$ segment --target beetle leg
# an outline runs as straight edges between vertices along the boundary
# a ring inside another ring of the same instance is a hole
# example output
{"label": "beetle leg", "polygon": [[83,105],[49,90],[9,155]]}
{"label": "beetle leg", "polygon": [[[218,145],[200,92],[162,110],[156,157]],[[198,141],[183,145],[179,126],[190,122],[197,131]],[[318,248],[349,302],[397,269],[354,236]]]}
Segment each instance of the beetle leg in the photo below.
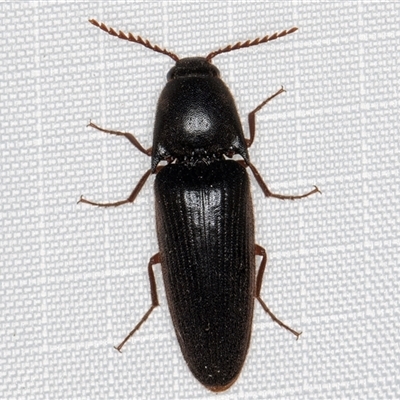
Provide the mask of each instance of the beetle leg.
{"label": "beetle leg", "polygon": [[127,199],[112,203],[98,203],[87,200],[81,196],[79,202],[78,200],[78,204],[80,203],[84,203],[97,206],[104,207],[115,207],[128,203],[132,203],[135,199],[147,180],[151,173],[151,169],[149,169],[141,178],[129,197]]}
{"label": "beetle leg", "polygon": [[259,173],[252,163],[247,164],[250,168],[254,176],[265,195],[267,197],[272,197],[280,199],[288,199],[292,200],[299,199],[306,197],[315,193],[321,193],[321,192],[316,185],[313,190],[307,193],[300,195],[284,195],[272,193],[269,189]]}
{"label": "beetle leg", "polygon": [[153,265],[161,263],[160,254],[159,252],[150,258],[148,265],[148,270],[150,285],[152,304],[148,311],[144,315],[139,322],[134,328],[118,346],[114,348],[120,352],[122,348],[125,344],[135,333],[148,318],[152,312],[159,304],[157,293],[156,282],[153,269]]}
{"label": "beetle leg", "polygon": [[104,129],[91,122],[87,125],[100,131],[114,135],[126,137],[138,150],[145,154],[149,156],[151,156],[152,152],[152,147],[145,149],[133,135],[129,133]]}
{"label": "beetle leg", "polygon": [[273,321],[277,323],[282,327],[294,334],[298,338],[302,332],[298,332],[294,330],[285,324],[277,318],[267,306],[260,296],[264,272],[266,267],[267,258],[267,254],[264,248],[258,245],[255,245],[255,255],[261,256],[262,258],[259,268],[256,281],[256,292],[255,297],[259,302],[265,311],[270,316]]}
{"label": "beetle leg", "polygon": [[255,116],[258,111],[262,108],[271,100],[277,96],[285,91],[282,86],[276,93],[265,100],[260,104],[252,111],[248,114],[248,119],[250,135],[250,139],[246,139],[247,147],[251,146],[255,138]]}

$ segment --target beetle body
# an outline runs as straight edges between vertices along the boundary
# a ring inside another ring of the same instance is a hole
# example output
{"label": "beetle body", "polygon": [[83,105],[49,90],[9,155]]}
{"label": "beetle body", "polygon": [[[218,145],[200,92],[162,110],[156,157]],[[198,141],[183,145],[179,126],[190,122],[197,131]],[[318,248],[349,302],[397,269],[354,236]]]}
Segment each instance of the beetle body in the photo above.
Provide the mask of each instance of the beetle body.
{"label": "beetle body", "polygon": [[157,110],[154,134],[152,168],[156,167],[159,160],[173,158],[177,163],[166,165],[155,177],[155,202],[158,242],[164,283],[171,315],[180,347],[190,369],[196,378],[204,385],[214,391],[224,390],[236,380],[243,366],[249,345],[254,303],[255,281],[254,232],[253,213],[248,175],[244,167],[234,161],[225,160],[224,156],[239,153],[244,159],[248,159],[247,149],[240,121],[232,95],[219,76],[219,70],[203,58],[180,59],[168,74],[168,82],[160,97]]}
{"label": "beetle body", "polygon": [[[167,76],[168,81],[160,96],[157,108],[152,147],[146,150],[131,133],[103,129],[90,122],[91,127],[110,134],[125,137],[139,150],[152,158],[151,167],[143,176],[127,199],[112,203],[97,203],[81,198],[80,202],[105,207],[112,207],[133,202],[151,173],[155,174],[155,207],[159,252],[150,258],[148,266],[152,305],[132,331],[116,349],[120,351],[126,342],[142,325],[159,304],[153,266],[160,263],[169,307],[177,338],[188,367],[199,381],[210,390],[218,392],[228,389],[235,381],[241,372],[249,347],[255,298],[274,321],[297,336],[301,335],[281,322],[269,309],[260,296],[263,275],[266,265],[266,251],[254,241],[254,221],[249,179],[246,168],[250,168],[265,196],[292,200],[306,197],[319,191],[317,187],[304,195],[292,196],[273,194],[249,159],[248,148],[255,138],[255,114],[271,99],[283,92],[283,88],[257,106],[249,115],[250,139],[245,139],[233,96],[221,79],[218,69],[211,64],[211,59],[222,53],[267,42],[294,32],[297,28],[226,47],[211,53],[206,58],[198,57],[180,59],[174,54],[130,33],[118,32],[94,20],[89,21],[112,36],[140,44],[172,58],[176,63]],[[256,275],[255,256],[263,257]],[[241,156],[242,161],[229,160],[235,155]]]}

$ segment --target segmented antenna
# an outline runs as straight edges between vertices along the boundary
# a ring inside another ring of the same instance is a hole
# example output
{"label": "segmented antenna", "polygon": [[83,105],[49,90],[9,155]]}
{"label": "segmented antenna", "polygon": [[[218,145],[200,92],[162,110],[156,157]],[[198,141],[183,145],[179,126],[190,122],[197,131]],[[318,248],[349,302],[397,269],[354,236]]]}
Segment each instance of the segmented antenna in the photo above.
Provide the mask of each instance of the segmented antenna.
{"label": "segmented antenna", "polygon": [[167,55],[175,61],[179,61],[179,57],[173,53],[152,44],[147,40],[142,39],[140,36],[135,37],[132,33],[128,32],[127,34],[121,31],[117,32],[112,28],[107,26],[103,23],[100,23],[93,19],[89,20],[89,22],[94,25],[100,28],[100,29],[113,36],[115,36],[121,39],[137,43],[142,45],[154,51]]}
{"label": "segmented antenna", "polygon": [[239,42],[233,45],[229,45],[224,48],[218,50],[211,53],[207,55],[206,60],[209,61],[217,55],[235,50],[252,46],[256,46],[256,45],[268,42],[287,35],[292,33],[298,30],[297,26],[290,29],[282,31],[281,33],[275,33],[270,36],[268,35],[262,38],[258,38],[251,41],[249,39],[245,42]]}

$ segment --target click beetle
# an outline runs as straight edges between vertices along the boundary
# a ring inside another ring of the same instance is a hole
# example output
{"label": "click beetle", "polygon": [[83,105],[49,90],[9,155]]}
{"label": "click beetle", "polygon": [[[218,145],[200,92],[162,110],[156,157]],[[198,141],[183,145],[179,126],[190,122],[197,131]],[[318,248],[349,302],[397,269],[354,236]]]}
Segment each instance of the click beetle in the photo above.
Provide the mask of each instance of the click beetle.
{"label": "click beetle", "polygon": [[[283,92],[283,88],[257,106],[248,116],[250,138],[245,138],[234,100],[228,88],[220,77],[220,71],[210,62],[216,55],[267,42],[295,32],[297,28],[222,48],[204,57],[179,58],[174,54],[130,33],[118,32],[95,20],[89,22],[111,35],[140,44],[154,51],[167,55],[176,62],[167,74],[167,83],[160,96],[156,113],[152,148],[145,149],[131,133],[103,129],[91,122],[89,126],[109,134],[125,137],[141,152],[151,157],[151,165],[127,199],[112,203],[96,203],[80,197],[80,202],[103,207],[112,207],[133,202],[150,175],[156,174],[154,186],[157,235],[160,251],[149,259],[148,268],[152,305],[136,326],[116,349],[120,351],[126,342],[141,326],[159,304],[153,266],[160,263],[169,308],[179,345],[189,368],[198,381],[211,391],[220,392],[229,388],[237,379],[242,369],[249,347],[255,298],[274,321],[298,337],[300,333],[290,328],[274,316],[262,299],[260,293],[267,260],[266,250],[255,243],[253,210],[249,178],[246,168],[250,169],[266,197],[291,200],[303,198],[319,191],[317,187],[305,194],[295,196],[275,194],[271,192],[250,160],[248,150],[255,138],[255,117],[257,112],[273,98]],[[256,256],[261,256],[261,261],[257,272],[255,260]],[[240,160],[231,159],[235,155],[240,156]]]}

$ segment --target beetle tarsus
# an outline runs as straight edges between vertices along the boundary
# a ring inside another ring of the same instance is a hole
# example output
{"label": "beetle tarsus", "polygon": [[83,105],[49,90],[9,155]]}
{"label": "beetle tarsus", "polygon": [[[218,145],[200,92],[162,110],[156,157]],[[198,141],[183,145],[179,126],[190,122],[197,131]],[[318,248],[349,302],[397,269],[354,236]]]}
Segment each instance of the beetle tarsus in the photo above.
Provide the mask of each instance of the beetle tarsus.
{"label": "beetle tarsus", "polygon": [[119,346],[113,346],[114,348],[115,349],[120,353],[122,354],[122,352],[119,348]]}
{"label": "beetle tarsus", "polygon": [[116,207],[130,202],[129,199],[124,200],[112,203],[99,203],[88,200],[81,196],[79,202],[78,200],[77,204],[82,203],[100,207]]}
{"label": "beetle tarsus", "polygon": [[260,294],[263,280],[263,276],[266,268],[267,258],[267,254],[265,249],[259,245],[255,244],[255,255],[262,257],[257,275],[256,282],[256,292],[255,297],[259,302],[263,308],[266,313],[270,316],[272,320],[282,327],[286,329],[296,336],[296,340],[300,336],[302,332],[298,332],[291,328],[276,317],[268,307],[262,299]]}
{"label": "beetle tarsus", "polygon": [[114,347],[118,352],[122,353],[121,350],[122,348],[129,339],[139,330],[142,325],[148,318],[156,306],[152,305],[139,322],[135,327],[126,337],[116,348],[114,345]]}
{"label": "beetle tarsus", "polygon": [[296,338],[297,340],[302,333],[303,332],[298,332],[291,328],[276,317],[261,298],[262,297],[257,297],[257,299],[266,313],[271,317],[271,319],[279,325],[287,330],[296,336]]}
{"label": "beetle tarsus", "polygon": [[152,304],[148,311],[144,315],[139,322],[134,328],[126,337],[115,349],[121,353],[121,349],[130,338],[139,330],[142,325],[148,318],[152,312],[159,304],[157,293],[156,281],[153,269],[153,265],[161,263],[160,254],[159,252],[150,258],[148,265],[148,270],[150,285]]}
{"label": "beetle tarsus", "polygon": [[307,193],[300,195],[283,195],[274,193],[270,191],[257,169],[255,168],[253,164],[249,163],[248,165],[250,168],[256,180],[263,192],[266,197],[272,197],[277,198],[283,200],[294,200],[304,198],[309,196],[315,193],[321,193],[317,186],[314,185],[314,189]]}
{"label": "beetle tarsus", "polygon": [[125,204],[129,203],[133,203],[139,193],[140,192],[151,173],[151,169],[150,169],[146,171],[146,172],[139,181],[129,197],[127,199],[111,203],[100,203],[94,202],[87,200],[81,196],[79,201],[77,202],[80,203],[84,203],[96,206],[103,207],[116,207]]}
{"label": "beetle tarsus", "polygon": [[117,131],[113,130],[110,130],[102,128],[90,121],[87,127],[91,127],[96,129],[102,132],[118,136],[123,136],[129,140],[137,149],[148,156],[151,156],[152,151],[152,147],[145,149],[135,137],[133,134],[126,132]]}

